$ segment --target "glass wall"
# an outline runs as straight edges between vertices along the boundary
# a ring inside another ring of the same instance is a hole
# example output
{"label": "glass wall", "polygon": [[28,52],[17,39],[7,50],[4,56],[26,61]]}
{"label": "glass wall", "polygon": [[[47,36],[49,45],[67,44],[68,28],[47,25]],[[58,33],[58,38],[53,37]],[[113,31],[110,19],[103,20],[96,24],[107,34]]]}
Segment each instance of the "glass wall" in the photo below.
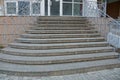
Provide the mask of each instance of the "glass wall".
{"label": "glass wall", "polygon": [[60,14],[60,0],[51,0],[50,10],[50,14],[53,15],[59,16]]}
{"label": "glass wall", "polygon": [[78,16],[82,16],[83,10],[83,1],[81,0],[63,0],[63,15],[67,15]]}
{"label": "glass wall", "polygon": [[45,4],[45,15],[48,16],[48,0],[45,0],[44,6]]}

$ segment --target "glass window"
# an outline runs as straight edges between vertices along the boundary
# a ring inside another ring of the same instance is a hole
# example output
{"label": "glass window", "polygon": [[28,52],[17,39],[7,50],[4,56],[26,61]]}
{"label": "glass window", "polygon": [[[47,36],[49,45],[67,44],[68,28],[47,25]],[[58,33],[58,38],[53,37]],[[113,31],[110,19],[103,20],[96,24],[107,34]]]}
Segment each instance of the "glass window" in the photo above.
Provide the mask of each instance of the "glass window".
{"label": "glass window", "polygon": [[48,0],[45,0],[45,15],[48,15]]}
{"label": "glass window", "polygon": [[81,16],[82,16],[82,4],[74,4],[74,15]]}
{"label": "glass window", "polygon": [[7,14],[16,14],[16,2],[7,2]]}
{"label": "glass window", "polygon": [[40,3],[32,3],[32,13],[35,14],[40,14]]}
{"label": "glass window", "polygon": [[28,1],[18,1],[18,14],[21,15],[30,15],[30,2]]}
{"label": "glass window", "polygon": [[62,1],[68,2],[72,2],[72,0],[64,0]]}
{"label": "glass window", "polygon": [[72,3],[63,3],[63,15],[72,15]]}
{"label": "glass window", "polygon": [[82,0],[74,0],[74,2],[82,2]]}

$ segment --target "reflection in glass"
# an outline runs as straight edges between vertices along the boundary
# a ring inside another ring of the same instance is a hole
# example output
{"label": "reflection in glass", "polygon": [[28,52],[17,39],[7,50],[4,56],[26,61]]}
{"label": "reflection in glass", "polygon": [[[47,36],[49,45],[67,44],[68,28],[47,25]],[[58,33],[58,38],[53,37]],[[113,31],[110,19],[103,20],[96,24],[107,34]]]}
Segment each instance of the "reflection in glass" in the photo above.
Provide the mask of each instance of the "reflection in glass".
{"label": "reflection in glass", "polygon": [[30,2],[24,1],[18,1],[18,14],[21,15],[30,15]]}
{"label": "reflection in glass", "polygon": [[7,14],[16,14],[16,3],[14,2],[11,2],[7,3]]}
{"label": "reflection in glass", "polygon": [[59,15],[60,11],[59,13],[60,9],[60,1],[52,0],[51,0],[52,2],[50,10],[51,8],[51,15]]}
{"label": "reflection in glass", "polygon": [[82,4],[74,4],[74,15],[78,16],[82,16]]}
{"label": "reflection in glass", "polygon": [[45,0],[45,15],[48,15],[48,0]]}
{"label": "reflection in glass", "polygon": [[68,2],[72,2],[72,0],[64,0],[62,1]]}
{"label": "reflection in glass", "polygon": [[35,14],[40,14],[40,3],[32,3],[32,13]]}
{"label": "reflection in glass", "polygon": [[72,3],[63,3],[63,15],[72,15]]}
{"label": "reflection in glass", "polygon": [[82,2],[82,0],[74,0],[74,2]]}

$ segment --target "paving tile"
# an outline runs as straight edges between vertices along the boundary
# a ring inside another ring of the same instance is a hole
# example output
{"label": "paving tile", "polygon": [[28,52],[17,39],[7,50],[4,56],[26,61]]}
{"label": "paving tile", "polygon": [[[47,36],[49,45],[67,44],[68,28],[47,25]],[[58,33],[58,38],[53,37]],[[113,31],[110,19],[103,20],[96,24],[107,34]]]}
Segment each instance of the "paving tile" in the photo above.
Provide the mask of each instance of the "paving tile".
{"label": "paving tile", "polygon": [[86,73],[78,74],[67,75],[61,76],[56,76],[42,77],[23,77],[11,76],[3,74],[0,74],[0,80],[120,80],[120,68],[117,68],[108,70],[95,71]]}

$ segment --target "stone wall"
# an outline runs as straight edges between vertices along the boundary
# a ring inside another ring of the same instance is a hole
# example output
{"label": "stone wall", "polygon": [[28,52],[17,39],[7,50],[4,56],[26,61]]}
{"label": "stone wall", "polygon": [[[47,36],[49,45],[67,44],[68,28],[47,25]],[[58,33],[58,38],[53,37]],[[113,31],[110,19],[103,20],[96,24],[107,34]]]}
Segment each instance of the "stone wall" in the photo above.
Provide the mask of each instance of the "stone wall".
{"label": "stone wall", "polygon": [[13,42],[15,38],[19,37],[19,35],[24,33],[26,29],[28,29],[31,25],[32,27],[35,21],[36,21],[36,17],[28,17],[30,16],[26,17],[14,17],[16,16],[12,17],[7,16],[5,17],[0,17],[0,45],[6,45],[11,42]]}
{"label": "stone wall", "polygon": [[89,21],[93,24],[93,28],[94,27],[100,32],[101,36],[105,38],[106,40],[107,38],[107,34],[109,33],[109,29],[108,22],[111,21],[109,18],[100,17],[102,18],[98,17],[100,18],[92,17],[87,19],[89,19]]}

